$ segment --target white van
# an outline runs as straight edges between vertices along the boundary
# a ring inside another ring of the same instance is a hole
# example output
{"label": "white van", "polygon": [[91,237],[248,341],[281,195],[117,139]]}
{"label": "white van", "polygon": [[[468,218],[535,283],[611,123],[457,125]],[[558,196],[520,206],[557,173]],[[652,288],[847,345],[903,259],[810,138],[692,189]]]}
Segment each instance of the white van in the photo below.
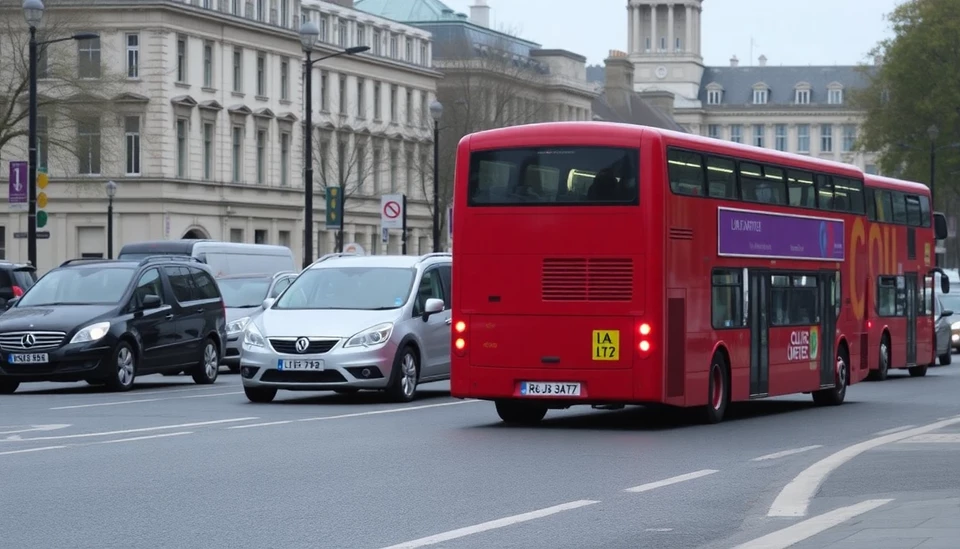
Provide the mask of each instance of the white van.
{"label": "white van", "polygon": [[295,263],[293,252],[285,246],[223,242],[211,240],[184,239],[177,240],[149,241],[127,244],[121,248],[118,259],[123,260],[140,260],[146,257],[158,255],[171,255],[190,256],[208,265],[215,276],[246,274],[272,274],[283,271],[299,271]]}

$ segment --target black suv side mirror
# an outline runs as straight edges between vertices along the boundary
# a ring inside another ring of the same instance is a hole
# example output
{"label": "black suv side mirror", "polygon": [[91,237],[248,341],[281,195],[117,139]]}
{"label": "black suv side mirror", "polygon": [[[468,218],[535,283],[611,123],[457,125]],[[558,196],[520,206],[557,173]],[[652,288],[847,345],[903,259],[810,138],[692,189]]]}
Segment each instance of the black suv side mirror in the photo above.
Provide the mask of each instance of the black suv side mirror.
{"label": "black suv side mirror", "polygon": [[144,296],[141,302],[141,309],[145,310],[157,308],[162,305],[162,301],[160,297],[153,294],[149,294]]}
{"label": "black suv side mirror", "polygon": [[941,318],[948,317],[952,316],[955,312],[951,310],[942,310],[941,313]]}

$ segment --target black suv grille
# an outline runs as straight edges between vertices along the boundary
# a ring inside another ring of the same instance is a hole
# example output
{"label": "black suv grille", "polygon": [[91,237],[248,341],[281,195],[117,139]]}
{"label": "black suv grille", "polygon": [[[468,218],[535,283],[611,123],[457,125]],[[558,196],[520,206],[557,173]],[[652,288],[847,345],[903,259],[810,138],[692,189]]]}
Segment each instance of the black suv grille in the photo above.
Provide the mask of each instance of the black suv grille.
{"label": "black suv grille", "polygon": [[296,347],[296,343],[299,338],[270,338],[269,340],[271,345],[276,352],[286,354],[322,354],[331,350],[337,343],[340,339],[333,339],[311,340],[307,349],[300,353]]}

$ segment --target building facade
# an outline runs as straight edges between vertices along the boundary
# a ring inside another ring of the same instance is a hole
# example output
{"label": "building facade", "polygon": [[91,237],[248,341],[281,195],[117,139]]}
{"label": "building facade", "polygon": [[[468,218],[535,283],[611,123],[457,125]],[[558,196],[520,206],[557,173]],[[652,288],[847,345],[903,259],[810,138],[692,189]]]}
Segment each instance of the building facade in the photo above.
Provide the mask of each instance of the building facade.
{"label": "building facade", "polygon": [[848,92],[864,84],[860,73],[855,66],[770,66],[765,56],[761,55],[754,66],[742,66],[735,56],[726,67],[707,67],[703,64],[701,33],[702,0],[627,0],[628,57],[635,67],[634,87],[639,92],[662,91],[674,94],[674,118],[692,133],[853,164],[871,173],[876,172],[875,156],[855,150],[861,113],[848,104]]}
{"label": "building facade", "polygon": [[[114,253],[125,243],[151,239],[203,238],[284,245],[303,255],[303,55],[298,32],[304,18],[326,24],[313,58],[379,39],[384,46],[359,55],[336,57],[314,65],[315,199],[315,256],[333,250],[335,232],[324,229],[323,194],[333,172],[345,190],[345,243],[356,242],[369,250],[400,252],[399,234],[383,245],[379,240],[379,193],[394,191],[410,194],[408,253],[429,248],[430,219],[420,182],[409,175],[405,152],[432,146],[428,127],[408,120],[402,108],[411,100],[430,101],[439,75],[431,67],[429,33],[329,2],[288,0],[163,0],[156,2],[67,0],[46,11],[42,32],[97,31],[99,39],[55,44],[42,56],[40,89],[40,165],[49,175],[47,213],[50,238],[38,242],[38,266],[43,272],[67,258],[106,255],[106,180],[118,183],[114,205]],[[5,258],[26,261],[26,241],[13,233],[26,231],[26,213],[14,207],[0,215]],[[0,151],[1,171],[6,176],[10,160],[26,160],[26,138],[10,140]],[[399,31],[416,39],[415,57],[391,55],[390,41]],[[26,24],[21,35],[2,37],[8,44],[25,42]],[[4,63],[5,78],[24,78]],[[0,16],[24,20],[19,10],[9,10]]]}

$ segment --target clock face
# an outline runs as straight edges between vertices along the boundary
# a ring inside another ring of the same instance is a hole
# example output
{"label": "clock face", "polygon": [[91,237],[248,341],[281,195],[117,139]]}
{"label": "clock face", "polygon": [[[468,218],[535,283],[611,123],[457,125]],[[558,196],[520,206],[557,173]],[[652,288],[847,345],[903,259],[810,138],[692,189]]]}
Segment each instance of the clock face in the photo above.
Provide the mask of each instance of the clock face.
{"label": "clock face", "polygon": [[667,68],[664,66],[658,66],[655,71],[656,76],[661,79],[665,78],[667,75]]}

